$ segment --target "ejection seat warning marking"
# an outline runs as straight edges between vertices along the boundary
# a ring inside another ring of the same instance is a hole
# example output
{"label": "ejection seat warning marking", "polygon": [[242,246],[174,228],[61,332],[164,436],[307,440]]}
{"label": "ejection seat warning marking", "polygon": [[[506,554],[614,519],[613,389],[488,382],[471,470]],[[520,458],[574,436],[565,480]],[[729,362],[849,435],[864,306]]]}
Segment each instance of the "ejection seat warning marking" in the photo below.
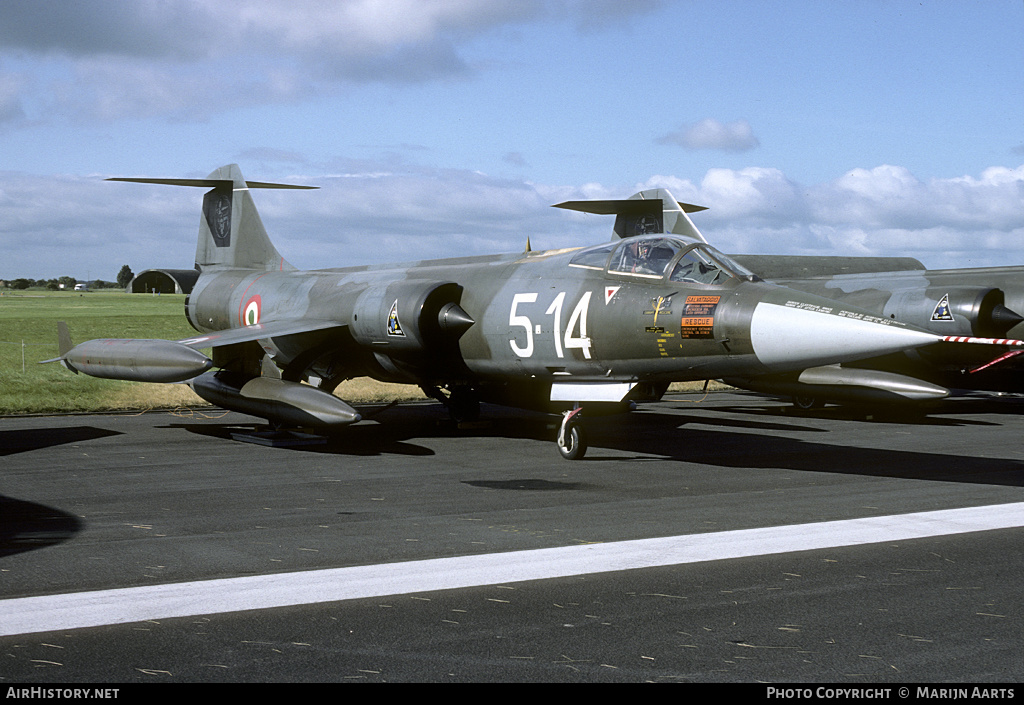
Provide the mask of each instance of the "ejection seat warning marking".
{"label": "ejection seat warning marking", "polygon": [[721,296],[687,296],[683,309],[681,321],[681,338],[713,338],[714,313]]}
{"label": "ejection seat warning marking", "polygon": [[387,335],[391,336],[406,337],[399,320],[397,307],[398,300],[396,299],[391,308],[387,320]]}

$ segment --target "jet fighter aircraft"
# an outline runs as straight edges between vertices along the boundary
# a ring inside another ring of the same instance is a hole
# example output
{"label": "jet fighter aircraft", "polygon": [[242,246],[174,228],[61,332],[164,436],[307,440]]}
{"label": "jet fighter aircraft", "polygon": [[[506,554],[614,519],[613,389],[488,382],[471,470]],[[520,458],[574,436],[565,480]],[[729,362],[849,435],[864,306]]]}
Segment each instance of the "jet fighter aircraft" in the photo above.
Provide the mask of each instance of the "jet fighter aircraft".
{"label": "jet fighter aircraft", "polygon": [[[1024,310],[1024,267],[1003,267],[933,270],[917,269],[773,278],[777,283],[834,300],[838,304],[853,303],[880,316],[900,319],[953,340],[982,338],[996,346],[968,346],[946,343],[843,363],[776,375],[733,378],[730,383],[741,387],[792,396],[796,405],[802,408],[822,407],[826,402],[911,403],[930,401],[973,391],[1024,393],[1024,359],[1014,340],[1024,333],[1024,317],[1016,312]],[[757,262],[744,258],[755,267]],[[776,258],[776,267],[784,263]]]}
{"label": "jet fighter aircraft", "polygon": [[[913,403],[943,399],[953,392],[978,390],[1024,393],[1024,351],[1014,343],[1024,332],[1024,288],[1024,267],[1017,266],[931,270],[915,259],[900,257],[851,257],[736,254],[733,259],[768,281],[868,311],[880,318],[903,321],[953,340],[982,339],[989,345],[963,345],[949,342],[851,361],[777,373],[727,377],[725,381],[735,386],[790,397],[801,408],[822,407],[826,402]],[[656,204],[660,200],[665,224],[679,220],[680,206],[667,190],[650,190],[632,197]],[[618,214],[616,228],[627,227],[632,217],[629,208],[591,207],[584,202],[573,206],[591,212]],[[683,226],[694,236],[703,239],[690,222]],[[645,217],[655,219],[660,216],[650,213]]]}
{"label": "jet fighter aircraft", "polygon": [[[252,188],[302,188],[244,180],[237,165],[228,165],[201,179],[128,178],[115,180],[205,188],[196,254],[197,280],[185,303],[185,314],[198,335],[180,341],[100,339],[73,346],[63,334],[60,361],[71,370],[99,377],[152,382],[187,381],[199,396],[219,406],[268,420],[274,427],[328,430],[360,421],[360,413],[331,393],[342,380],[358,376],[419,385],[460,417],[475,415],[480,401],[563,414],[556,445],[566,459],[582,458],[587,448],[582,416],[584,410],[626,410],[634,402],[660,399],[670,382],[783,374],[934,345],[943,336],[851,304],[767,282],[702,240],[682,206],[673,203],[667,216],[661,199],[591,202],[587,207],[620,214],[613,240],[590,247],[307,271],[292,267],[272,244],[253,203]],[[559,205],[580,210],[580,202]]]}

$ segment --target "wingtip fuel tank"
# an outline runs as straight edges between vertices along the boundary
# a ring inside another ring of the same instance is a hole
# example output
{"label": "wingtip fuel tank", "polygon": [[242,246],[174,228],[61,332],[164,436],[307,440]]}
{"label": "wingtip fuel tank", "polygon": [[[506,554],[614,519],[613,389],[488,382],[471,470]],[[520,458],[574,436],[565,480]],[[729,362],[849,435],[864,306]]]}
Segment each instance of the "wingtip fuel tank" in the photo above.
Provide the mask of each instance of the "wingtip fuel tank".
{"label": "wingtip fuel tank", "polygon": [[68,367],[74,371],[101,378],[157,383],[173,383],[185,381],[201,374],[213,366],[212,360],[200,352],[177,342],[157,339],[96,339],[81,343],[63,354],[59,359]]}

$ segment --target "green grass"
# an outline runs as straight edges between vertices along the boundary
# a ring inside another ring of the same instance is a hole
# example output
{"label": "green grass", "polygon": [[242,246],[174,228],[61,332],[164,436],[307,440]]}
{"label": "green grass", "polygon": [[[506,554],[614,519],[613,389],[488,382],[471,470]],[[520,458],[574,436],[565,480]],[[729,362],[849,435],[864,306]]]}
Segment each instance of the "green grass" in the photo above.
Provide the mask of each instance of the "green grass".
{"label": "green grass", "polygon": [[[184,295],[126,294],[120,291],[100,291],[81,293],[30,290],[16,293],[5,291],[0,296],[0,415],[11,414],[136,410],[182,406],[208,406],[185,385],[153,384],[100,379],[70,372],[58,363],[38,364],[58,355],[57,322],[66,321],[74,343],[97,338],[154,338],[176,340],[193,336],[195,332],[184,319]],[[365,377],[344,382],[336,393],[350,402],[376,402],[426,398],[415,386],[378,383]]]}
{"label": "green grass", "polygon": [[0,413],[35,413],[144,408],[185,403],[201,403],[190,390],[179,385],[153,385],[97,379],[71,373],[58,363],[39,365],[39,361],[58,356],[57,321],[67,321],[74,343],[96,338],[149,338],[182,339],[195,333],[184,318],[184,295],[164,295],[126,294],[120,291],[56,292],[30,290],[16,293],[5,291],[0,298]]}

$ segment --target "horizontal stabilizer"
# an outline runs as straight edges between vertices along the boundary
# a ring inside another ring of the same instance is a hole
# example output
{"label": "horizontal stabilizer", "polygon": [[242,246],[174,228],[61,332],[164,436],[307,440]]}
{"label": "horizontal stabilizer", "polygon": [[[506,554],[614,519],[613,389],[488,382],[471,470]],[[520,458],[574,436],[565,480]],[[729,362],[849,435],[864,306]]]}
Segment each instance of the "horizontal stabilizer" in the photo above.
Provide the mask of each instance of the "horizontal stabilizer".
{"label": "horizontal stabilizer", "polygon": [[271,242],[257,211],[250,192],[254,189],[291,189],[306,190],[319,188],[313,186],[272,183],[246,180],[237,165],[231,164],[218,168],[203,179],[179,178],[117,177],[107,179],[108,181],[208,188],[203,198],[195,261],[196,269],[201,271],[205,268],[228,268],[279,271],[294,269],[280,254]]}
{"label": "horizontal stabilizer", "polygon": [[[232,188],[234,184],[233,180],[211,179],[189,179],[134,177],[119,177],[105,179],[110,181],[153,184],[213,188]],[[319,189],[315,186],[282,184],[265,182],[245,181],[246,185],[250,188],[279,189]]]}
{"label": "horizontal stabilizer", "polygon": [[[664,202],[660,199],[643,200],[625,199],[610,199],[608,200],[594,200],[568,201],[553,205],[556,207],[588,213],[606,215],[654,213],[664,210]],[[680,209],[687,213],[705,211],[707,207],[684,203],[678,203]]]}
{"label": "horizontal stabilizer", "polygon": [[668,232],[691,237],[703,242],[707,242],[686,214],[706,210],[706,207],[686,203],[680,204],[667,189],[652,189],[639,192],[628,199],[596,200],[586,201],[567,201],[553,206],[570,210],[605,215],[616,215],[613,239]]}

